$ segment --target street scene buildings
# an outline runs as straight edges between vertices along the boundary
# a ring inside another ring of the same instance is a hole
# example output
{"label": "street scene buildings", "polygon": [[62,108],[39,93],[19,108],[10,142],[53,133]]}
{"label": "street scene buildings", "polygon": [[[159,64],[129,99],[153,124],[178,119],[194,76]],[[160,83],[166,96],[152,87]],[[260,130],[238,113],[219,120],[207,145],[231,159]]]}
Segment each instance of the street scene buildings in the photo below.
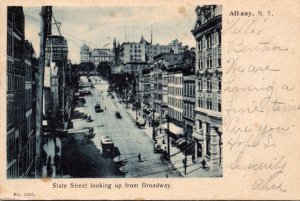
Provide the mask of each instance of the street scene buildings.
{"label": "street scene buildings", "polygon": [[[222,12],[221,5],[205,5],[194,8],[193,20],[188,31],[192,43],[185,45],[184,39],[169,38],[154,44],[154,39],[158,38],[156,24],[152,23],[148,28],[150,41],[146,40],[145,33],[140,34],[138,40],[130,39],[125,25],[124,41],[113,32],[104,38],[103,47],[90,43],[88,38],[79,39],[65,29],[63,24],[71,21],[61,13],[63,9],[47,6],[37,9],[18,7],[8,7],[7,22],[7,178],[28,178],[53,177],[57,178],[146,177],[158,178],[167,177],[223,177],[221,96],[222,82],[221,46]],[[38,43],[30,34],[26,34],[27,24],[30,28],[35,26],[40,30]],[[41,16],[34,16],[35,11],[41,12]],[[76,58],[72,62],[74,54]]]}

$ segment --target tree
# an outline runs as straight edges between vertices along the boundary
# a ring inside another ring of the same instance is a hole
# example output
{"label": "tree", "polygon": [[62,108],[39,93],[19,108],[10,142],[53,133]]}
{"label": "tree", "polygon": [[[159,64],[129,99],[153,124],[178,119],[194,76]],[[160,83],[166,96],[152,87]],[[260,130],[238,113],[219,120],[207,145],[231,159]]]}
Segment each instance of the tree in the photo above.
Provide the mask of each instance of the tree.
{"label": "tree", "polygon": [[112,64],[109,62],[102,62],[98,64],[97,69],[96,69],[99,74],[103,77],[108,78],[111,76],[111,68]]}
{"label": "tree", "polygon": [[90,62],[81,62],[79,65],[79,67],[80,71],[88,73],[95,70],[96,67],[95,67],[94,63]]}

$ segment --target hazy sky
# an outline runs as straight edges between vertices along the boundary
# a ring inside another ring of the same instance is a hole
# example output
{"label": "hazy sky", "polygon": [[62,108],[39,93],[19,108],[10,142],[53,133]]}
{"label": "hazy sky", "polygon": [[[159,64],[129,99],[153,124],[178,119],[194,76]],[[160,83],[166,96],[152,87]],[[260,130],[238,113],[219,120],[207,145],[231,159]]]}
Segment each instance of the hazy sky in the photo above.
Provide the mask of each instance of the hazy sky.
{"label": "hazy sky", "polygon": [[[195,41],[190,31],[192,29],[196,19],[195,6],[191,5],[183,7],[162,6],[158,7],[81,7],[53,7],[53,14],[56,20],[62,22],[61,29],[61,34],[67,39],[69,48],[69,59],[74,63],[80,63],[80,48],[84,42],[93,48],[106,46],[108,48],[112,48],[112,42],[114,37],[122,44],[125,39],[125,25],[126,27],[126,41],[130,41],[138,42],[142,34],[146,40],[150,41],[150,32],[152,23],[153,37],[153,43],[167,44],[172,40],[177,38],[185,45],[191,47],[195,47]],[[37,54],[39,54],[39,38],[38,34],[40,30],[40,18],[39,14],[41,7],[24,7],[25,21],[25,38],[32,42]],[[52,26],[53,34],[58,34],[56,27]]]}

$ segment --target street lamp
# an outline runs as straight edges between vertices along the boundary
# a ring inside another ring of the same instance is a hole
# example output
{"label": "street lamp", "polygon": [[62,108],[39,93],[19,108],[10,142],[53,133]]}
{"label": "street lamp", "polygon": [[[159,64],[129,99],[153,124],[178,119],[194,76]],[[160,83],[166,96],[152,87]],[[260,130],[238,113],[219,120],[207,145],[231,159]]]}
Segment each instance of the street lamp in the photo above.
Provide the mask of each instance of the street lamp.
{"label": "street lamp", "polygon": [[138,98],[135,104],[136,114],[136,123],[138,120],[138,111],[139,105],[139,101]]}
{"label": "street lamp", "polygon": [[167,141],[168,147],[167,145],[168,151],[168,156],[170,160],[170,131],[169,124],[170,118],[168,114],[166,114],[167,124]]}
{"label": "street lamp", "polygon": [[153,130],[152,134],[152,138],[155,142],[155,130],[154,125],[155,127],[154,122],[154,116],[155,110],[153,107],[152,112],[153,112],[152,115],[152,126]]}

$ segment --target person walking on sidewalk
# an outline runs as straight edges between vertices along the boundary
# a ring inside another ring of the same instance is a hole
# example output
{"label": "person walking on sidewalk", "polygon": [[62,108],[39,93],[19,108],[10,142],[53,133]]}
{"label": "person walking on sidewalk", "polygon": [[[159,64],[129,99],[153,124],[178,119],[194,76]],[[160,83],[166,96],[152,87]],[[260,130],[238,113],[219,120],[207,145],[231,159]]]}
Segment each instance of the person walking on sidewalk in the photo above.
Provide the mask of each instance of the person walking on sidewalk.
{"label": "person walking on sidewalk", "polygon": [[202,163],[202,168],[205,169],[206,161],[203,159],[201,163]]}
{"label": "person walking on sidewalk", "polygon": [[192,162],[195,163],[195,154],[192,154]]}
{"label": "person walking on sidewalk", "polygon": [[142,162],[141,158],[141,154],[139,152],[138,157],[138,162]]}

